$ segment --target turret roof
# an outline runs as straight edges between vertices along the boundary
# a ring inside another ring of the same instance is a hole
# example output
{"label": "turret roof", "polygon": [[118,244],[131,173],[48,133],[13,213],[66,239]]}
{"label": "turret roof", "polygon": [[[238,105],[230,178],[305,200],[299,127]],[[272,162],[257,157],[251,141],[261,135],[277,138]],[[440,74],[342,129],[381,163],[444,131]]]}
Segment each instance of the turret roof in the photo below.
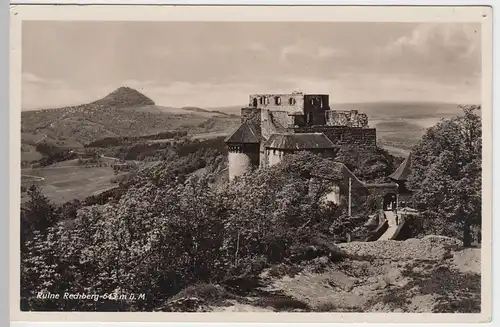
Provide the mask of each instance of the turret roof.
{"label": "turret roof", "polygon": [[408,156],[401,164],[389,177],[390,179],[398,181],[406,181],[411,171],[411,152]]}
{"label": "turret roof", "polygon": [[245,121],[235,132],[228,136],[225,140],[226,143],[250,143],[254,144],[256,143],[260,143],[262,139],[261,133],[259,125],[253,122],[249,121]]}
{"label": "turret roof", "polygon": [[366,185],[355,176],[353,172],[346,167],[343,163],[339,162],[332,162],[331,166],[327,167],[329,169],[320,169],[319,171],[312,173],[312,177],[313,176],[324,179],[331,180],[342,180],[344,185],[348,185],[349,178],[351,179],[351,183],[352,188],[359,189],[366,189]]}

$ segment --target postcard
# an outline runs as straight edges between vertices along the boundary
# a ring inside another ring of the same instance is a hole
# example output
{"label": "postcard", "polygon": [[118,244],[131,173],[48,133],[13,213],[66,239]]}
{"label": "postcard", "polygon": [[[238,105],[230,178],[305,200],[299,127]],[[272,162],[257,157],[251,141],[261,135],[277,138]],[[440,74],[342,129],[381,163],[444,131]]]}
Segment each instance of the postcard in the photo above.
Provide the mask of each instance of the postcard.
{"label": "postcard", "polygon": [[11,7],[11,271],[11,319],[23,321],[311,322],[485,322],[491,320],[492,127],[492,11],[490,7],[316,6],[21,5]]}

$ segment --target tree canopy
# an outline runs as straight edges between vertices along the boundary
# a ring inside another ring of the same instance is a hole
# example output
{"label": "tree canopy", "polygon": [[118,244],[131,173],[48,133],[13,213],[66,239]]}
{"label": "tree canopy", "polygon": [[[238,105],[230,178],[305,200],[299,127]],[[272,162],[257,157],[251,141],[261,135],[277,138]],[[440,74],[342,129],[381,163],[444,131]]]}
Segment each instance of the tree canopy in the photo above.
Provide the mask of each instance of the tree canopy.
{"label": "tree canopy", "polygon": [[[119,198],[103,204],[69,203],[58,210],[36,189],[30,192],[31,199],[23,212],[23,220],[26,234],[23,240],[21,274],[23,287],[21,294],[23,310],[153,310],[184,288],[200,282],[215,283],[231,276],[244,273],[257,259],[269,264],[289,261],[296,248],[307,246],[313,238],[325,235],[332,239],[344,236],[355,227],[345,214],[345,208],[320,205],[318,200],[328,189],[322,184],[311,193],[309,178],[313,171],[327,171],[330,161],[305,153],[288,156],[283,163],[269,169],[260,169],[235,180],[227,188],[213,188],[213,174],[221,167],[216,156],[205,173],[196,175],[172,169],[185,165],[183,160],[180,164],[166,163],[155,168],[146,169],[132,179],[132,183]],[[35,298],[38,292],[62,293],[67,291],[102,294],[107,293],[120,294],[147,293],[148,301],[61,301]]]}
{"label": "tree canopy", "polygon": [[466,246],[471,244],[471,227],[481,225],[481,190],[482,156],[482,140],[481,117],[476,113],[480,110],[480,106],[462,106],[464,114],[448,120],[443,120],[433,127],[429,128],[421,140],[412,151],[412,171],[408,179],[408,187],[414,191],[413,200],[428,219],[428,223],[437,233],[461,238]]}

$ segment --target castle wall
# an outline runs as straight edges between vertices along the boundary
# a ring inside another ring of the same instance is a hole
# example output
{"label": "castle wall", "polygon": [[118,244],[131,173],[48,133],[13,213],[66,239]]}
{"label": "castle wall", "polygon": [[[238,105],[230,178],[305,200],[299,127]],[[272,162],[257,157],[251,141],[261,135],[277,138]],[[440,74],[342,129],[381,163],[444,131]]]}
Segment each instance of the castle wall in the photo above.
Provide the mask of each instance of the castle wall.
{"label": "castle wall", "polygon": [[255,169],[259,166],[259,144],[253,144],[235,145],[233,144],[228,147],[229,179],[231,182],[235,177],[240,176]]}
{"label": "castle wall", "polygon": [[239,153],[230,152],[228,153],[229,169],[229,181],[233,180],[235,177],[240,176],[250,171],[251,171],[251,159],[247,154],[243,153]]}
{"label": "castle wall", "polygon": [[264,168],[268,167],[268,155],[265,146],[265,142],[261,142],[259,146],[260,154],[259,162],[259,166],[260,168]]}
{"label": "castle wall", "polygon": [[308,133],[319,132],[323,133],[335,144],[340,146],[344,145],[361,146],[376,146],[376,128],[345,127],[347,126],[312,126],[310,127],[302,127],[294,129],[295,133]]}
{"label": "castle wall", "polygon": [[324,196],[324,200],[328,202],[332,202],[336,204],[340,204],[341,199],[340,198],[340,189],[339,185],[332,185],[330,188],[328,193]]}
{"label": "castle wall", "polygon": [[242,124],[248,120],[256,123],[260,124],[261,118],[261,109],[259,108],[242,108],[241,111],[241,122]]}
{"label": "castle wall", "polygon": [[325,111],[329,109],[329,95],[304,95],[304,106],[305,124],[306,126],[319,125],[326,125]]}
{"label": "castle wall", "polygon": [[339,126],[360,127],[368,127],[368,118],[366,114],[360,113],[356,110],[330,110],[325,112],[326,120],[326,124],[330,126]]}
{"label": "castle wall", "polygon": [[268,167],[276,165],[280,163],[283,159],[283,157],[285,154],[284,152],[276,149],[267,149],[266,151],[267,163]]}
{"label": "castle wall", "polygon": [[285,111],[290,113],[295,112],[303,112],[304,102],[304,93],[293,93],[291,94],[254,94],[250,95],[249,103],[249,107],[261,108],[265,109]]}
{"label": "castle wall", "polygon": [[293,124],[293,116],[289,116],[286,111],[272,111],[265,109],[261,109],[261,134],[267,141],[272,134],[285,132],[279,128],[280,126],[286,128]]}

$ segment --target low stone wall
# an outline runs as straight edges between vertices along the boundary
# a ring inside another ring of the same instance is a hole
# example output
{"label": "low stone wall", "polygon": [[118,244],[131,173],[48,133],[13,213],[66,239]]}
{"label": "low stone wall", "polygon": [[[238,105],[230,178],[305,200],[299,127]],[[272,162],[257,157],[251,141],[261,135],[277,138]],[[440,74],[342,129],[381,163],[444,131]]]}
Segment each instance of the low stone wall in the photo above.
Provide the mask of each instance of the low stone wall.
{"label": "low stone wall", "polygon": [[366,242],[370,242],[378,240],[387,230],[389,226],[387,220],[384,221],[384,222],[379,225],[365,241]]}

